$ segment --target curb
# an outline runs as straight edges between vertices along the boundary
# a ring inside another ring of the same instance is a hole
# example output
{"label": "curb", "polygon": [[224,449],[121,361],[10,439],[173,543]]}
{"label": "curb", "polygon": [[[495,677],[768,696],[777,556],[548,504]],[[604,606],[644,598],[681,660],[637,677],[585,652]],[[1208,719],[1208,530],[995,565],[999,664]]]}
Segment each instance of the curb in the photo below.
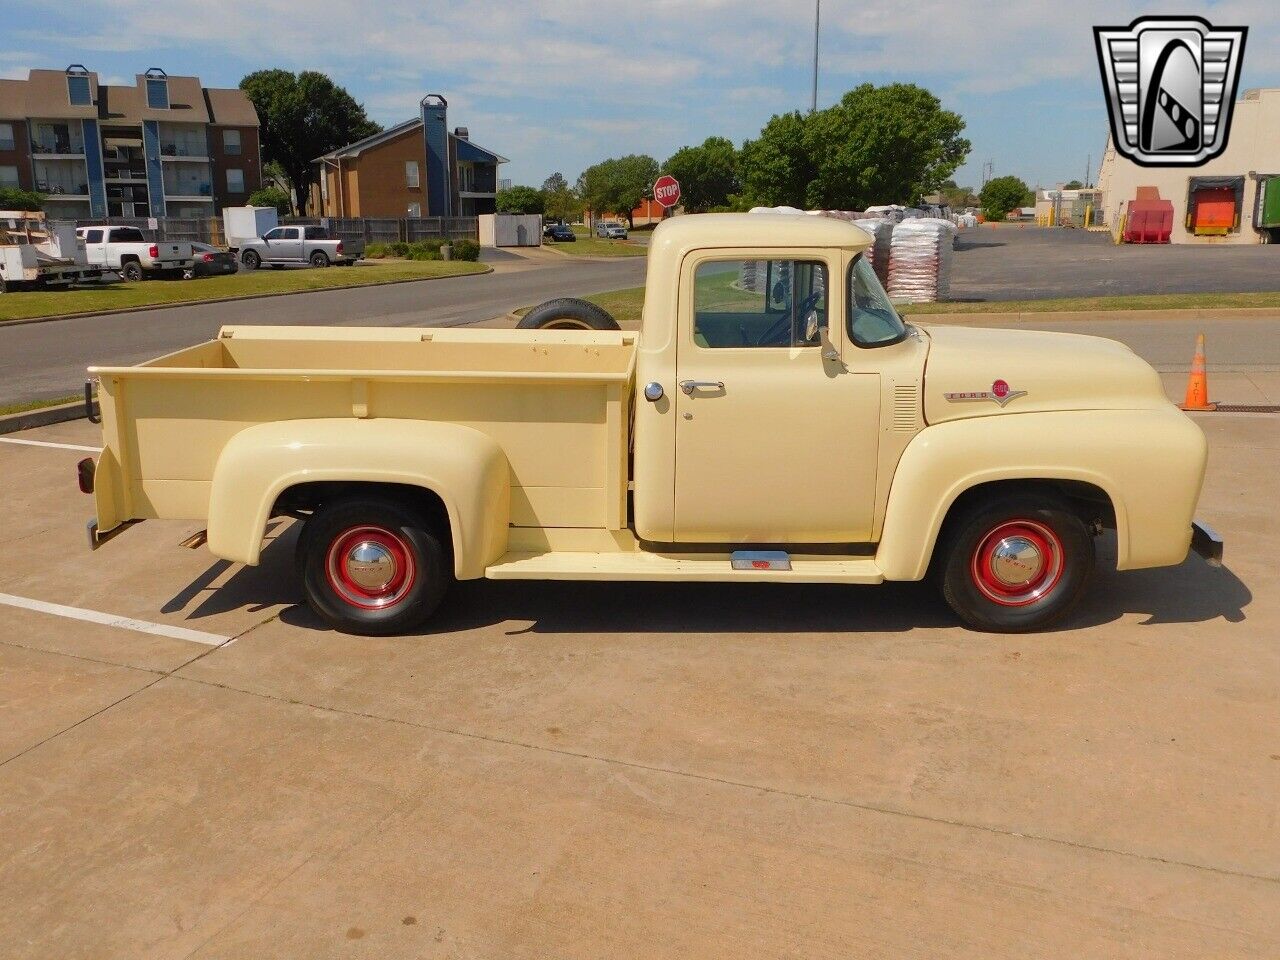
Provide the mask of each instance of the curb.
{"label": "curb", "polygon": [[197,300],[188,300],[157,304],[150,304],[115,309],[26,318],[0,320],[0,327],[15,326],[38,323],[168,309],[289,296],[410,283],[427,282],[469,276],[479,276],[495,272],[491,265],[484,264],[486,270],[449,276],[409,278],[361,284],[347,284],[312,289],[257,293]]}
{"label": "curb", "polygon": [[1026,322],[1095,320],[1201,320],[1258,318],[1263,319],[1280,319],[1280,307],[1168,308],[1104,310],[989,312],[913,312],[910,305],[902,305],[902,312],[908,319],[922,323],[943,322],[992,322],[999,321]]}
{"label": "curb", "polygon": [[[70,403],[0,416],[0,435],[85,418],[85,407],[82,399]],[[98,407],[95,402],[95,412]]]}

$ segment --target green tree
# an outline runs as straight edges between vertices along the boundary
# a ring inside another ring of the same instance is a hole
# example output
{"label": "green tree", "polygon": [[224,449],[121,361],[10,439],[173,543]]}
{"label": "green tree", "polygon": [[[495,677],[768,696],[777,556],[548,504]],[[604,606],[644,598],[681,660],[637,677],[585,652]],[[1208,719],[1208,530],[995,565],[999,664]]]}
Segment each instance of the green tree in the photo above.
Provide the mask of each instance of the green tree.
{"label": "green tree", "polygon": [[961,134],[965,125],[959,114],[946,110],[932,93],[913,84],[896,83],[878,87],[866,83],[848,92],[834,106],[805,116],[796,112],[774,116],[764,127],[759,138],[744,144],[740,168],[745,197],[753,203],[811,208],[858,209],[875,204],[916,202],[923,194],[935,192],[965,160],[971,145]]}
{"label": "green tree", "polygon": [[381,127],[368,119],[362,106],[348,92],[322,73],[307,70],[297,74],[281,69],[268,69],[254,72],[243,78],[239,86],[249,96],[259,116],[263,161],[278,163],[293,188],[300,212],[306,210],[314,172],[312,161],[321,155],[380,131]]}
{"label": "green tree", "polygon": [[1070,190],[1077,190],[1083,188],[1083,183],[1078,180],[1071,180],[1063,185],[1063,189]]}
{"label": "green tree", "polygon": [[496,210],[501,213],[522,214],[542,214],[544,210],[544,198],[542,193],[533,187],[517,185],[498,192],[496,196]]}
{"label": "green tree", "polygon": [[990,179],[983,187],[979,196],[984,215],[989,220],[1003,220],[1010,211],[1017,207],[1027,204],[1027,198],[1034,195],[1020,178],[1010,175]]}
{"label": "green tree", "polygon": [[635,154],[603,161],[584,170],[578,179],[577,193],[587,208],[597,214],[610,213],[626,216],[630,225],[634,208],[650,194],[653,183],[659,175],[658,163],[651,156]]}
{"label": "green tree", "polygon": [[677,179],[681,185],[681,204],[691,212],[705,212],[711,208],[729,206],[729,197],[741,190],[738,175],[738,154],[732,142],[726,138],[713,136],[708,138],[699,146],[686,146],[675,152],[663,166],[663,171]]}
{"label": "green tree", "polygon": [[943,183],[939,190],[945,204],[953,210],[957,210],[978,205],[978,199],[971,187],[957,186],[952,180]]}
{"label": "green tree", "polygon": [[42,209],[45,198],[45,194],[35,191],[30,191],[14,187],[0,187],[0,210],[9,210],[25,212],[34,212]]}
{"label": "green tree", "polygon": [[291,211],[291,199],[289,193],[279,186],[272,185],[259,189],[250,195],[248,202],[250,206],[275,207],[280,216],[287,216]]}
{"label": "green tree", "polygon": [[558,221],[576,220],[581,212],[581,203],[564,176],[559,172],[555,172],[543,182],[541,189],[544,201],[544,214]]}

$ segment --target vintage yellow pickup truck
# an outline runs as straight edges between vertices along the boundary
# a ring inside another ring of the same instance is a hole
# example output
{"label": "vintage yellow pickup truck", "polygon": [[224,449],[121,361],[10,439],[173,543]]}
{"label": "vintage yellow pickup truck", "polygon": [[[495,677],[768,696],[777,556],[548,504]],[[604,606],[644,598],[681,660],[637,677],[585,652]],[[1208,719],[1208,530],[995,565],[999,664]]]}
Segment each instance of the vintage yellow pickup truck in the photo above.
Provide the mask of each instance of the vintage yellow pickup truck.
{"label": "vintage yellow pickup truck", "polygon": [[905,323],[889,302],[868,261],[869,236],[853,224],[811,216],[725,214],[674,217],[652,234],[641,332],[624,332],[588,303],[558,300],[530,315],[523,330],[227,326],[216,338],[136,367],[97,367],[104,445],[100,459],[80,464],[81,486],[97,498],[89,539],[96,546],[142,518],[182,518],[204,523],[211,553],[231,561],[257,565],[267,524],[275,516],[301,520],[296,559],[306,600],[329,624],[353,633],[391,634],[417,627],[437,608],[454,578],[872,583],[933,577],[962,621],[995,632],[1037,630],[1064,614],[1081,596],[1095,564],[1095,535],[1114,528],[1117,566],[1124,570],[1182,563],[1192,545],[1211,562],[1221,561],[1221,540],[1193,520],[1207,459],[1202,430],[1167,400],[1155,371],[1122,344],[1085,336]]}

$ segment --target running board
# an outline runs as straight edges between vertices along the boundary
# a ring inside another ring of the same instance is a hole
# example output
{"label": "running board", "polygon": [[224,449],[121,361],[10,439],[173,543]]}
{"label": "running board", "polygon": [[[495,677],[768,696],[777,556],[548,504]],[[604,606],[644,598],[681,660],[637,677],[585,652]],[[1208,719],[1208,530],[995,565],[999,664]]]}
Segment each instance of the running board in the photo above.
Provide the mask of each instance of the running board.
{"label": "running board", "polygon": [[551,552],[510,552],[486,569],[485,576],[490,579],[542,579],[598,581],[761,581],[770,582],[876,584],[883,583],[884,575],[870,557],[789,557],[787,567],[775,562],[764,567],[754,566],[735,568],[733,560],[726,554],[663,554],[640,551],[609,553],[555,551]]}

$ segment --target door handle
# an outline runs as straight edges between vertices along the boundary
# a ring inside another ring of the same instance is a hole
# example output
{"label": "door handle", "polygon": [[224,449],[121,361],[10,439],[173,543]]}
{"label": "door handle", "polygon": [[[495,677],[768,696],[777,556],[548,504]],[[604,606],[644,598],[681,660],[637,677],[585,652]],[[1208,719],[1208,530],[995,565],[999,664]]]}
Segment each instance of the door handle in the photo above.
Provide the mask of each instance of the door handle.
{"label": "door handle", "polygon": [[724,391],[725,386],[723,381],[708,381],[684,380],[679,383],[680,390],[688,396],[692,396],[695,390],[701,389],[716,390]]}

